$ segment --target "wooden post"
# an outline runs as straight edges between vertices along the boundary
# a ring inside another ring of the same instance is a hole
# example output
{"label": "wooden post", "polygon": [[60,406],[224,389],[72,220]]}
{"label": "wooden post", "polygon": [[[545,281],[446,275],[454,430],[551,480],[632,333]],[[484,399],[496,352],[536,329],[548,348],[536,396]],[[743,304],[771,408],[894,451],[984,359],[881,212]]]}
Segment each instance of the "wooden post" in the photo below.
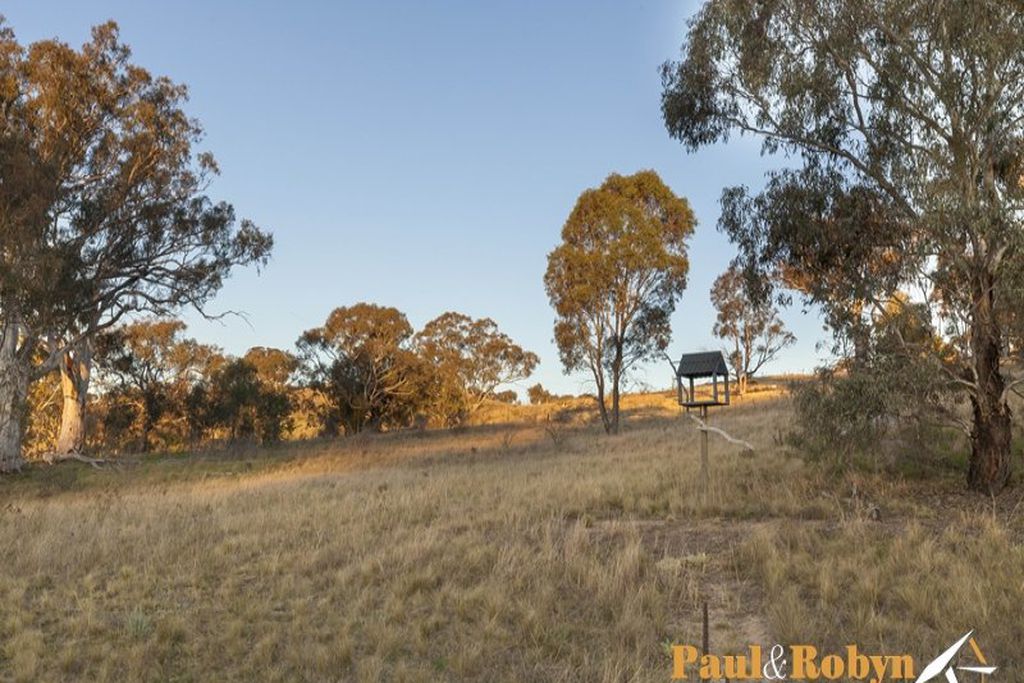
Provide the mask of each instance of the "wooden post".
{"label": "wooden post", "polygon": [[[709,475],[708,432],[706,428],[700,429],[701,452],[700,479],[701,494],[702,502],[707,502],[709,483]],[[700,416],[706,426],[708,416],[708,406],[700,406]]]}
{"label": "wooden post", "polygon": [[709,654],[710,647],[709,638],[709,614],[707,601],[703,602],[702,627],[702,646],[703,650],[702,654]]}

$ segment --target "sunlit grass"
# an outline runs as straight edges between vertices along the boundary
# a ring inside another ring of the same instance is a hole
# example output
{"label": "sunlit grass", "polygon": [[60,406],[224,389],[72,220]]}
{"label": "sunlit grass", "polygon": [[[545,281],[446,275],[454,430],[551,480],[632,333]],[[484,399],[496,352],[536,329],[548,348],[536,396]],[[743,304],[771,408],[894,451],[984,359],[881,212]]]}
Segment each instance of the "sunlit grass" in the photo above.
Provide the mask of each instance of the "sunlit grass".
{"label": "sunlit grass", "polygon": [[[758,447],[752,458],[713,438],[710,494],[702,504],[697,494],[698,434],[664,398],[634,399],[624,435],[609,439],[585,415],[552,423],[552,412],[451,432],[404,433],[236,452],[131,460],[99,470],[68,464],[1,481],[0,543],[11,550],[0,564],[0,673],[11,680],[606,680],[667,680],[671,664],[666,644],[699,640],[699,605],[710,602],[713,646],[724,648],[784,638],[829,644],[862,638],[867,646],[931,648],[958,635],[961,622],[979,630],[1007,667],[1017,655],[1001,648],[1021,639],[1021,624],[1005,620],[1024,593],[1017,517],[936,510],[918,487],[880,474],[835,475],[792,456],[782,444],[791,415],[784,399],[749,400],[713,413],[712,421]],[[958,491],[958,480],[930,481],[927,491]]]}

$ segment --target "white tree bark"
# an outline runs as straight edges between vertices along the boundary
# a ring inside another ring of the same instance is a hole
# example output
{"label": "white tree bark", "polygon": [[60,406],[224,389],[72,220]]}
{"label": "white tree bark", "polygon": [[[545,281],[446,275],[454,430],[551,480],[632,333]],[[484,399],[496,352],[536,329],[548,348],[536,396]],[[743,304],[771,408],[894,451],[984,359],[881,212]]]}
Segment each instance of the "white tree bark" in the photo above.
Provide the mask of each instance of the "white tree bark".
{"label": "white tree bark", "polygon": [[57,457],[73,454],[81,454],[84,450],[86,431],[85,417],[92,362],[91,351],[86,341],[79,349],[65,352],[60,367],[63,402],[60,431],[54,451]]}
{"label": "white tree bark", "polygon": [[31,367],[19,352],[19,331],[16,325],[7,324],[0,326],[0,473],[18,471],[24,463],[22,452],[22,435]]}

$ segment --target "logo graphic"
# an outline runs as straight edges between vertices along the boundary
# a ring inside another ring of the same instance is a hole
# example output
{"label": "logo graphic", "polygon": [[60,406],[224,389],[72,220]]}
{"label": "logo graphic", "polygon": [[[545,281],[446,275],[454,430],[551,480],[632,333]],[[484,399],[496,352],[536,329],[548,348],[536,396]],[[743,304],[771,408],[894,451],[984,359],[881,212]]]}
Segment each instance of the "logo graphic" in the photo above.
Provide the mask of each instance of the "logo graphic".
{"label": "logo graphic", "polygon": [[[948,683],[960,683],[955,670],[977,673],[983,676],[993,673],[998,667],[988,665],[986,659],[972,636],[974,631],[972,630],[965,635],[925,667],[915,683],[924,683],[938,678],[943,675]],[[969,645],[979,666],[954,666],[953,661],[965,644]]]}
{"label": "logo graphic", "polygon": [[998,667],[991,665],[976,642],[973,628],[927,665],[917,677],[914,657],[910,654],[877,654],[862,650],[857,644],[850,644],[836,652],[822,653],[815,646],[807,644],[789,645],[776,644],[769,648],[751,644],[746,652],[727,654],[706,653],[694,645],[671,645],[672,679],[707,682],[720,680],[739,681],[830,681],[843,680],[867,683],[887,683],[901,681],[920,683],[985,683]]}

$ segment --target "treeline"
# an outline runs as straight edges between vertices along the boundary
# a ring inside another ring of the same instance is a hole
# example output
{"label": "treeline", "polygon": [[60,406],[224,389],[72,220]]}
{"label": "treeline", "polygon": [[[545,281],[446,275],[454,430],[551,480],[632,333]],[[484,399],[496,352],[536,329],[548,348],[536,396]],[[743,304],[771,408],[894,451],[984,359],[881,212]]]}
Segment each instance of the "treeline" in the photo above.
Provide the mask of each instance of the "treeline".
{"label": "treeline", "polygon": [[475,319],[459,313],[446,312],[415,332],[404,314],[394,308],[362,303],[333,310],[324,325],[304,332],[290,350],[254,346],[239,358],[187,337],[185,323],[171,319],[142,320],[115,328],[93,339],[88,350],[93,374],[93,395],[82,403],[58,369],[38,383],[31,394],[27,451],[38,456],[52,452],[61,432],[82,432],[82,449],[104,453],[180,450],[211,442],[244,441],[271,443],[281,439],[329,436],[421,426],[452,427],[460,424],[488,401],[517,401],[516,391],[500,387],[529,377],[539,358],[514,342],[489,319]]}
{"label": "treeline", "polygon": [[205,194],[219,168],[212,153],[195,149],[202,138],[201,124],[184,110],[188,88],[137,66],[113,21],[94,28],[89,41],[77,49],[53,38],[22,46],[0,16],[0,278],[0,473],[20,470],[28,453],[52,460],[128,450],[176,449],[212,440],[250,439],[268,442],[295,435],[344,434],[422,424],[457,425],[490,398],[514,399],[498,388],[529,376],[539,361],[501,332],[493,321],[447,312],[416,332],[397,309],[364,304],[334,310],[323,326],[304,332],[293,349],[252,348],[238,359],[187,337],[185,327],[177,318],[183,310],[204,311],[236,267],[267,265],[273,248],[273,235]]}
{"label": "treeline", "polygon": [[[501,387],[527,378],[538,365],[539,357],[515,343],[491,320],[449,311],[433,319],[417,333],[397,308],[361,303],[335,309],[323,326],[304,332],[291,350],[255,346],[240,357],[227,356],[221,349],[186,337],[185,325],[176,319],[146,319],[102,333],[90,343],[93,395],[83,402],[75,396],[71,382],[60,380],[64,373],[57,369],[36,385],[30,397],[27,453],[37,455],[51,454],[60,432],[82,431],[82,450],[106,453],[185,450],[208,442],[248,440],[266,443],[286,438],[328,436],[420,426],[452,427],[461,424],[488,400],[515,401],[516,392]],[[86,410],[67,410],[82,402]]]}

